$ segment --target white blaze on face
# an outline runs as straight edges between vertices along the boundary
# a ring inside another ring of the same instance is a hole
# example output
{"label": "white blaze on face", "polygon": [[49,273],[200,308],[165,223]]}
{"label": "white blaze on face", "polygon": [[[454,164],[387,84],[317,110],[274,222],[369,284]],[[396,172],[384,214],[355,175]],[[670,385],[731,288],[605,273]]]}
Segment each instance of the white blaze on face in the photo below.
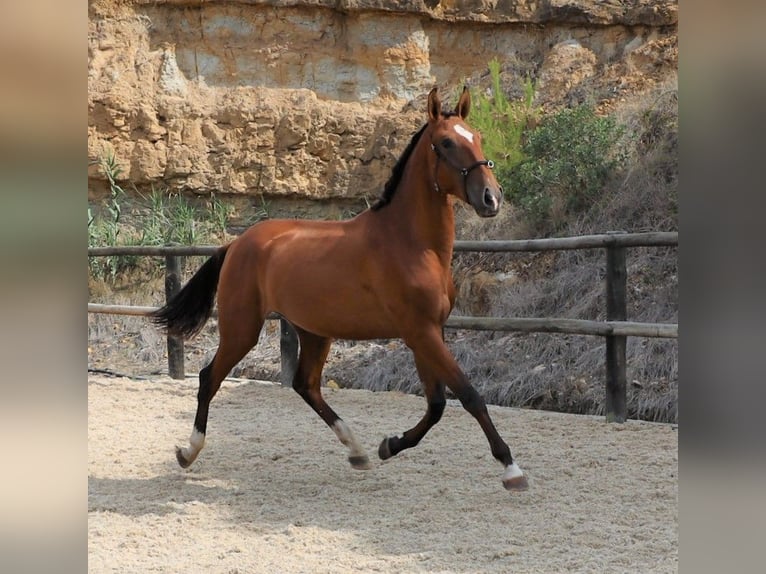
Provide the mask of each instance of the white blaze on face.
{"label": "white blaze on face", "polygon": [[473,142],[474,135],[468,130],[462,126],[458,124],[454,125],[454,129],[458,134],[466,139],[471,143]]}

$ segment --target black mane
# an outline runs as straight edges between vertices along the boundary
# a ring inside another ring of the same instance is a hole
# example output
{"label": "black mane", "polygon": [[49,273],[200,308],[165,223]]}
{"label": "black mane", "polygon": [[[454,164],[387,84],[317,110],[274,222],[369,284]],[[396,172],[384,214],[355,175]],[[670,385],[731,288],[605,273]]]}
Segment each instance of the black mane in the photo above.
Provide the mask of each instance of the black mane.
{"label": "black mane", "polygon": [[379,199],[371,207],[372,211],[377,211],[390,203],[397,189],[400,182],[407,162],[428,124],[426,124],[416,132],[393,168],[390,178],[385,184],[383,193]]}
{"label": "black mane", "polygon": [[[392,199],[397,189],[402,177],[407,162],[414,149],[423,133],[428,126],[427,122],[416,132],[393,168],[390,178],[385,184],[383,193],[376,203],[371,206],[371,210],[376,211],[388,205]],[[442,117],[449,117],[457,115],[456,111],[441,111]]]}

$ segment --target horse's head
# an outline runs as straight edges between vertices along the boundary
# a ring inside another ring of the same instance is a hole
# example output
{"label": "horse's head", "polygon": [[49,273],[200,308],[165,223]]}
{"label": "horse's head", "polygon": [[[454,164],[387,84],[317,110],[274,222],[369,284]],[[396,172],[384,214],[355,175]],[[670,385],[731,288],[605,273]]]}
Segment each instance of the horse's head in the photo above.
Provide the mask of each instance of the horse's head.
{"label": "horse's head", "polygon": [[464,87],[454,113],[443,113],[436,87],[428,95],[428,110],[430,145],[434,153],[433,164],[434,181],[437,191],[451,194],[470,204],[480,217],[492,217],[497,214],[502,200],[502,189],[492,172],[493,162],[486,160],[481,147],[481,135],[464,122],[469,113],[471,102],[468,88]]}

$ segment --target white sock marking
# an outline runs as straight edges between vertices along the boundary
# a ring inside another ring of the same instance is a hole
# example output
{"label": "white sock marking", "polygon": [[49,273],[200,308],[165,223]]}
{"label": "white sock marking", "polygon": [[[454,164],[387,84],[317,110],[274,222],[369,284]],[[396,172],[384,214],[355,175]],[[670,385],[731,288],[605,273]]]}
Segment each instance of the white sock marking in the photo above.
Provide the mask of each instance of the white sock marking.
{"label": "white sock marking", "polygon": [[466,139],[471,143],[473,142],[474,135],[464,127],[458,124],[454,125],[454,130],[460,135]]}
{"label": "white sock marking", "polygon": [[332,429],[336,434],[341,443],[348,447],[352,456],[366,456],[363,450],[356,440],[349,428],[344,421],[338,420],[333,424]]}
{"label": "white sock marking", "polygon": [[195,426],[189,440],[190,444],[190,447],[181,449],[182,454],[186,460],[190,463],[195,460],[204,445],[206,435],[198,431]]}
{"label": "white sock marking", "polygon": [[205,440],[205,434],[202,433],[195,428],[194,428],[192,433],[190,437],[190,446],[198,452],[203,448]]}
{"label": "white sock marking", "polygon": [[503,480],[507,480],[522,476],[524,475],[522,471],[515,462],[510,465],[506,467],[506,471],[503,477]]}
{"label": "white sock marking", "polygon": [[199,431],[194,427],[189,440],[189,447],[180,448],[180,453],[186,463],[191,464],[196,458],[203,447],[205,442],[205,435]]}

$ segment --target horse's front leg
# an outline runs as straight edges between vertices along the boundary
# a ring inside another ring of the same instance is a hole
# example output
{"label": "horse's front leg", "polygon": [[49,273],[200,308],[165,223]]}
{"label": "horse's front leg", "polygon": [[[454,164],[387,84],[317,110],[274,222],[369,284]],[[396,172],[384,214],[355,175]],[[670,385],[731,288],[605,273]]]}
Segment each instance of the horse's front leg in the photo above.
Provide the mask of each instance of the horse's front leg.
{"label": "horse's front leg", "polygon": [[[492,455],[506,468],[502,480],[505,489],[515,491],[528,489],[528,482],[526,476],[514,461],[508,446],[496,430],[483,399],[469,382],[444,342],[438,329],[433,329],[417,337],[411,338],[406,342],[413,351],[421,378],[438,381],[448,387],[460,401],[464,408],[477,420],[489,443]],[[401,438],[394,437],[384,440],[379,450],[382,459],[386,453],[390,456],[396,453],[395,448],[400,446],[399,451],[415,444],[419,438],[410,445],[406,434]],[[413,430],[427,428],[428,411],[425,418]],[[412,439],[417,438],[417,433],[412,433]]]}

